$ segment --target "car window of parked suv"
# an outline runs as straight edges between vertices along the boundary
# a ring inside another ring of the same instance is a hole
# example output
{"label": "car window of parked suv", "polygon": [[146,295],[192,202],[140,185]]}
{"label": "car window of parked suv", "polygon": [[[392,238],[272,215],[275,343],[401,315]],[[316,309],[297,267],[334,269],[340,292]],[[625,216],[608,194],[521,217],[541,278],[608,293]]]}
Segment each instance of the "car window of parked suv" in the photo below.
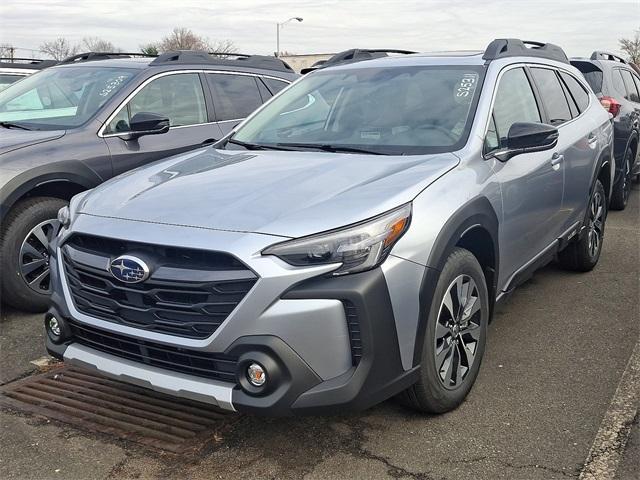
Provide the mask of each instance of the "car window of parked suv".
{"label": "car window of parked suv", "polygon": [[454,150],[462,146],[468,134],[470,121],[483,71],[482,67],[417,67],[388,69],[368,68],[315,72],[277,97],[239,130],[233,138],[241,142],[297,149],[331,150],[337,148],[365,148],[369,152],[394,155],[431,153]]}
{"label": "car window of parked suv", "polygon": [[631,72],[624,70],[620,69],[619,71],[622,77],[626,92],[624,98],[633,102],[640,102],[640,95],[637,89],[633,80]]}
{"label": "car window of parked suv", "polygon": [[245,118],[263,103],[258,88],[256,80],[253,76],[243,75],[214,73],[206,75],[214,96],[214,108],[217,121],[237,120]]}
{"label": "car window of parked suv", "polygon": [[0,92],[0,121],[19,122],[21,126],[31,129],[63,129],[77,127],[84,123],[90,118],[118,91],[131,80],[136,71],[123,68],[65,67],[61,68],[51,68],[30,76]]}
{"label": "car window of parked suv", "polygon": [[526,74],[522,68],[516,68],[506,71],[502,76],[495,97],[492,121],[487,132],[486,152],[506,146],[506,140],[508,132],[512,125],[517,122],[541,122],[540,112],[532,89]]}
{"label": "car window of parked suv", "polygon": [[549,118],[550,124],[557,126],[570,120],[574,117],[571,114],[568,102],[555,70],[544,68],[532,68],[531,71],[540,92],[541,97]]}
{"label": "car window of parked suv", "polygon": [[589,95],[585,89],[580,83],[580,82],[571,75],[563,72],[559,72],[562,79],[567,87],[569,91],[571,96],[578,106],[579,112],[583,112],[588,106],[589,102]]}
{"label": "car window of parked suv", "polygon": [[283,89],[289,84],[287,83],[279,80],[268,78],[264,78],[261,80],[263,80],[273,95],[274,95]]}
{"label": "car window of parked suv", "polygon": [[193,125],[207,122],[207,111],[201,82],[198,73],[182,73],[163,76],[155,79],[141,89],[118,113],[109,123],[105,130],[105,134],[126,132],[130,130],[129,121],[135,114],[143,112],[154,113],[168,118],[172,127]]}

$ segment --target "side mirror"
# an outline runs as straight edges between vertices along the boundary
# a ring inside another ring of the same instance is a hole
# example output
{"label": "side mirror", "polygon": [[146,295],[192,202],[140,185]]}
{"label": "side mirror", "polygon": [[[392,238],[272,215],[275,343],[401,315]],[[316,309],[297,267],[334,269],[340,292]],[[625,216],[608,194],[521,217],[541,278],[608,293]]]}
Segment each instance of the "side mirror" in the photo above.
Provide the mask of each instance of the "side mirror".
{"label": "side mirror", "polygon": [[515,156],[525,153],[538,152],[548,150],[554,148],[558,141],[559,134],[557,128],[550,125],[539,123],[519,122],[513,124],[509,130],[506,141],[506,148],[501,149],[493,153],[493,156],[500,161],[505,162]]}
{"label": "side mirror", "polygon": [[146,135],[152,135],[163,134],[169,131],[170,127],[170,123],[169,119],[161,115],[149,112],[139,112],[132,117],[129,124],[131,130],[121,137],[126,140],[133,140]]}

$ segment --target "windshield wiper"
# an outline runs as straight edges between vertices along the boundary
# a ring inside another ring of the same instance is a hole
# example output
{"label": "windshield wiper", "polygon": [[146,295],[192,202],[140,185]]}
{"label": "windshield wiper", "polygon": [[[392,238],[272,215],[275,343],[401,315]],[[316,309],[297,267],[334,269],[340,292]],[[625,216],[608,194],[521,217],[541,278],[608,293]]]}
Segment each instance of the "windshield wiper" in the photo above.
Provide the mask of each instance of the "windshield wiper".
{"label": "windshield wiper", "polygon": [[226,142],[241,146],[248,150],[292,150],[284,147],[267,145],[249,143],[230,138]]}
{"label": "windshield wiper", "polygon": [[20,124],[9,122],[4,121],[0,121],[0,126],[9,129],[13,128],[25,130],[32,130],[32,129]]}
{"label": "windshield wiper", "polygon": [[326,144],[302,143],[278,143],[277,145],[282,147],[301,148],[308,148],[317,149],[322,151],[338,153],[341,152],[358,153],[374,155],[386,155],[383,153],[378,151],[355,147]]}

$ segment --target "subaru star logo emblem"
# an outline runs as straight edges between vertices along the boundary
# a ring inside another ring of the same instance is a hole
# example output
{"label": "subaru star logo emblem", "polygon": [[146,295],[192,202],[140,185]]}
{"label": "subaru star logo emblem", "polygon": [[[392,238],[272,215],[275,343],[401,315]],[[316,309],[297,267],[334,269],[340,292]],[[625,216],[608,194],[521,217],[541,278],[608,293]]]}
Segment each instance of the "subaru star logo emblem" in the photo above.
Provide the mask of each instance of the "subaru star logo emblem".
{"label": "subaru star logo emblem", "polygon": [[113,277],[125,283],[138,283],[146,280],[149,276],[150,270],[146,263],[137,257],[126,255],[122,255],[110,262],[109,270]]}

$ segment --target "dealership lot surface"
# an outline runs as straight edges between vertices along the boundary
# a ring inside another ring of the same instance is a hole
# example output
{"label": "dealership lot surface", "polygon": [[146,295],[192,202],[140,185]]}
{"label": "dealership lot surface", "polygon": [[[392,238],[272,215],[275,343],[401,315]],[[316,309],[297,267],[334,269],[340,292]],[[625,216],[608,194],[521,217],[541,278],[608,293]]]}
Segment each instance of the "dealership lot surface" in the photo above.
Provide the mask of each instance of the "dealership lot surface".
{"label": "dealership lot surface", "polygon": [[[208,447],[197,455],[176,456],[13,411],[0,411],[0,477],[7,478],[301,478],[422,478],[426,479],[491,478],[545,479],[579,475],[639,337],[640,323],[640,187],[636,183],[627,210],[609,214],[604,249],[599,265],[589,274],[567,273],[550,264],[500,307],[490,330],[488,349],[478,380],[468,400],[456,411],[436,418],[416,415],[390,401],[363,413],[340,416],[281,419],[241,417],[217,434]],[[6,383],[29,374],[37,368],[29,362],[44,355],[41,315],[26,315],[4,310],[0,327],[0,383]],[[628,447],[618,471],[618,479],[634,478],[640,469],[638,418],[631,427]]]}

